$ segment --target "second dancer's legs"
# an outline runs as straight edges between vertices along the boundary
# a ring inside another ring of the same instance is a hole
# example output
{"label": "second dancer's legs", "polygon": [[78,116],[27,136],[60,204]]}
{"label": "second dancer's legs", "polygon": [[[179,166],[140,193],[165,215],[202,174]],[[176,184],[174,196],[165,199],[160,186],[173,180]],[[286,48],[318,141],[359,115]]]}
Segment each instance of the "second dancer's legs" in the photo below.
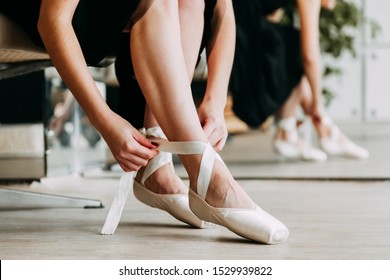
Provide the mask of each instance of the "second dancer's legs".
{"label": "second dancer's legs", "polygon": [[274,138],[273,145],[276,152],[286,158],[313,161],[323,161],[327,159],[327,155],[323,152],[313,147],[298,136],[298,132],[296,115],[298,107],[301,105],[305,113],[308,113],[312,102],[311,93],[306,79],[304,76],[298,85],[294,89],[291,94],[281,107],[276,116],[276,123],[277,129]]}
{"label": "second dancer's legs", "polygon": [[[343,134],[337,126],[333,122],[330,117],[326,112],[325,108],[322,108],[321,117],[321,122],[312,121],[317,134],[320,146],[327,154],[331,155],[344,156],[357,159],[363,159],[369,157],[369,152],[353,143],[347,136]],[[283,105],[278,113],[278,118],[286,123],[291,121],[291,128],[295,119],[295,115],[299,106],[300,106],[305,114],[310,117],[310,115],[313,99],[308,81],[306,77],[303,77],[299,85],[294,90],[291,95]],[[288,140],[289,134],[283,127],[279,127],[276,134],[276,138],[284,141]],[[325,159],[324,156],[315,151],[308,159],[317,160],[321,160]],[[299,145],[303,145],[302,141],[300,141]],[[294,130],[295,128],[295,122],[294,124]]]}

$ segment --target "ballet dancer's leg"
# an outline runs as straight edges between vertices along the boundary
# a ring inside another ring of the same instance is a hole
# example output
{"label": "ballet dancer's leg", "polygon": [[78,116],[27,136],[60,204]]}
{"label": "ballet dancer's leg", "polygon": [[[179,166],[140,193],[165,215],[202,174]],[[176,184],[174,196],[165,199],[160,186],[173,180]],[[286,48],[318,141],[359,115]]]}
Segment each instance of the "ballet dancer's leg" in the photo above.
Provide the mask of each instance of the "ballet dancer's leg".
{"label": "ballet dancer's leg", "polygon": [[[196,216],[194,214],[189,207],[188,196],[188,187],[184,185],[183,181],[175,174],[172,162],[172,154],[161,151],[156,157],[149,161],[146,167],[140,169],[136,176],[133,189],[135,197],[147,205],[166,211],[179,220],[198,228],[204,227],[205,223]],[[178,8],[180,23],[181,43],[187,68],[187,76],[190,81],[192,78],[198,55],[203,32],[203,21],[205,4],[203,0],[195,0],[191,1],[183,0],[179,0]],[[144,126],[147,137],[155,137],[166,138],[153,114],[147,105],[145,109]]]}
{"label": "ballet dancer's leg", "polygon": [[[190,81],[193,76],[199,53],[201,38],[202,40],[203,28],[204,9],[205,7],[204,0],[194,0],[190,1],[186,0],[179,0],[178,3],[180,26],[181,43],[187,70],[187,76]],[[187,193],[188,191],[180,179],[168,165],[163,165],[152,174],[148,178],[145,182],[145,186],[154,193],[164,194]],[[146,108],[144,122],[144,127],[147,129],[159,126],[154,116],[147,105]],[[142,177],[144,168],[141,168],[137,175],[136,180],[140,181],[141,176]]]}
{"label": "ballet dancer's leg", "polygon": [[[143,91],[148,104],[169,140],[174,141],[195,141],[209,142],[199,122],[191,91],[180,35],[180,24],[177,1],[168,0],[155,1],[144,16],[133,26],[131,37],[131,48],[134,66],[138,81]],[[230,174],[222,165],[217,163],[214,168],[213,176],[210,184],[209,193],[206,199],[210,205],[218,207],[234,207],[253,208],[254,204],[233,179]],[[180,157],[188,173],[192,188],[196,191],[196,183],[199,169],[200,157],[196,155],[186,155]]]}
{"label": "ballet dancer's leg", "polygon": [[[321,122],[312,122],[315,128],[319,139],[319,143],[321,147],[327,154],[339,156],[344,156],[352,158],[361,159],[367,158],[369,156],[369,152],[363,148],[358,146],[354,143],[345,135],[341,131],[333,122],[329,116],[325,111],[325,107],[321,109]],[[281,115],[291,116],[298,107],[300,105],[306,115],[310,116],[310,112],[313,104],[313,98],[307,77],[303,77],[299,85],[281,109]]]}
{"label": "ballet dancer's leg", "polygon": [[[147,12],[133,27],[131,31],[131,39],[130,43],[135,73],[150,108],[164,132],[170,141],[196,141],[205,145],[208,155],[213,153],[206,144],[208,140],[201,127],[192,97],[180,32],[180,22],[177,2],[169,0],[159,0],[154,2]],[[288,232],[284,225],[260,209],[255,204],[233,178],[223,163],[216,160],[212,169],[211,177],[204,198],[207,203],[204,204],[205,213],[213,213],[218,216],[217,220],[205,215],[212,221],[223,225],[240,235],[258,241],[268,243],[277,243],[283,241],[287,238]],[[200,155],[180,155],[181,160],[189,175],[190,186],[196,193],[201,161],[205,163]],[[202,203],[196,202],[197,207]],[[239,208],[239,211],[230,208]],[[223,214],[227,212],[227,216]]]}
{"label": "ballet dancer's leg", "polygon": [[[369,152],[365,149],[357,145],[343,133],[341,131],[334,123],[326,112],[325,108],[322,108],[321,118],[321,122],[312,122],[316,130],[321,148],[328,154],[338,156],[343,156],[356,159],[364,159],[369,157]],[[304,112],[308,115],[310,114],[310,107],[313,101],[308,81],[305,77],[301,83],[301,95],[301,105]]]}
{"label": "ballet dancer's leg", "polygon": [[[302,80],[293,90],[291,94],[288,98],[283,104],[276,115],[277,123],[279,120],[290,119],[295,119],[298,107],[301,105],[303,97],[304,92],[302,87],[303,85]],[[281,127],[278,126],[275,136],[276,139],[285,140],[286,142],[289,138],[289,135],[287,131],[286,131]]]}
{"label": "ballet dancer's leg", "polygon": [[301,82],[297,86],[289,97],[281,107],[277,115],[277,128],[273,143],[275,151],[286,158],[314,161],[323,161],[327,158],[326,154],[304,142],[298,135],[296,115],[298,107],[302,104],[309,102],[308,98],[310,98],[308,90],[310,90],[305,82],[305,78],[302,78]]}

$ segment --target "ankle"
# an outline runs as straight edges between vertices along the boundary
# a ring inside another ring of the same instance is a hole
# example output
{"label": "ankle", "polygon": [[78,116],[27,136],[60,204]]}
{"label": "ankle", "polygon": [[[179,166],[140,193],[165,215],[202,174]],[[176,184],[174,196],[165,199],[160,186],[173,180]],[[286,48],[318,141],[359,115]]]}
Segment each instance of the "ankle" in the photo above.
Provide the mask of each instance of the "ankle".
{"label": "ankle", "polygon": [[275,139],[287,142],[292,142],[294,143],[298,141],[297,121],[295,117],[289,117],[287,118],[282,118],[278,119],[277,124],[277,130],[275,135]]}
{"label": "ankle", "polygon": [[329,125],[321,122],[322,123],[314,123],[313,121],[313,124],[316,130],[317,134],[320,139],[323,138],[327,138],[331,137],[332,129],[333,128]]}
{"label": "ankle", "polygon": [[[144,183],[145,187],[149,190],[155,193],[162,194],[171,194],[186,193],[186,188],[181,180],[175,173],[171,168],[169,164],[167,164],[161,167],[148,177]],[[139,182],[140,177],[135,179]]]}
{"label": "ankle", "polygon": [[190,186],[194,191],[198,191],[197,190],[196,188],[198,179],[200,166],[202,157],[201,155],[179,155],[179,157],[184,167],[185,168],[189,178]]}
{"label": "ankle", "polygon": [[145,133],[147,136],[151,136],[160,138],[167,139],[167,138],[162,130],[159,126],[154,126],[152,127],[146,127],[145,129]]}
{"label": "ankle", "polygon": [[287,131],[282,128],[278,127],[275,134],[274,139],[276,140],[285,141],[289,141],[291,139],[290,134],[291,133]]}
{"label": "ankle", "polygon": [[218,162],[217,161],[214,167],[209,186],[205,199],[208,204],[214,207],[221,208],[241,208],[252,209],[255,207],[255,203],[252,200],[235,180],[229,171],[226,166]]}

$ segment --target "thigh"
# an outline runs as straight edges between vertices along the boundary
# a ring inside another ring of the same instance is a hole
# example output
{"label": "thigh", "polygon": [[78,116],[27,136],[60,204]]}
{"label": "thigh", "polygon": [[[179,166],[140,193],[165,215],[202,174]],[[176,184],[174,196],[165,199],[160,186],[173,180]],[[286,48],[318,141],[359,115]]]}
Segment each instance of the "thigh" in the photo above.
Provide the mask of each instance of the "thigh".
{"label": "thigh", "polygon": [[193,77],[195,66],[198,59],[201,46],[204,29],[205,22],[204,21],[204,16],[205,4],[204,0],[194,0],[190,1],[184,0],[179,0],[179,15],[180,25],[181,39],[183,51],[184,56],[187,68],[189,79]]}

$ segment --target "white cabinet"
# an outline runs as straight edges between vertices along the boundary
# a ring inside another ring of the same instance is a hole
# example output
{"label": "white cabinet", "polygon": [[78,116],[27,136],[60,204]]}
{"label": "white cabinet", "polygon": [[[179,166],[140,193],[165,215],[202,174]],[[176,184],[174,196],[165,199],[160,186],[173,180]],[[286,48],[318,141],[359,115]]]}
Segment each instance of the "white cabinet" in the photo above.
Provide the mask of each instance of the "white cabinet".
{"label": "white cabinet", "polygon": [[372,39],[369,25],[365,24],[356,34],[356,48],[358,52],[358,56],[355,60],[347,55],[337,61],[335,65],[339,65],[344,73],[339,77],[333,77],[329,80],[324,80],[324,85],[328,87],[338,94],[328,109],[331,115],[336,121],[349,122],[357,122],[361,121],[372,122],[390,122],[390,18],[389,14],[390,10],[390,0],[353,0],[358,6],[362,7],[365,19],[373,20],[379,24],[381,31],[377,38]]}
{"label": "white cabinet", "polygon": [[390,19],[389,15],[390,9],[390,0],[363,0],[364,14],[366,18],[375,20],[381,26],[382,30],[379,36],[373,40],[371,39],[369,30],[367,27],[365,32],[366,36],[366,41],[369,45],[373,44],[375,45],[386,44],[390,44]]}
{"label": "white cabinet", "polygon": [[364,0],[365,11],[364,11],[367,18],[375,20],[381,26],[381,32],[378,37],[373,40],[371,39],[369,30],[365,30],[366,38],[365,67],[364,69],[365,81],[366,81],[364,90],[365,96],[365,119],[368,121],[390,121],[390,19],[389,15],[390,7],[390,1],[386,0]]}
{"label": "white cabinet", "polygon": [[367,51],[366,56],[366,87],[365,92],[366,92],[365,115],[367,121],[390,121],[390,48],[375,48]]}
{"label": "white cabinet", "polygon": [[[336,59],[327,56],[323,57],[323,64],[338,68],[342,71],[342,74],[329,76],[323,80],[323,85],[335,95],[327,109],[332,119],[339,123],[356,123],[361,122],[364,118],[364,88],[363,77],[364,73],[363,64],[364,55],[363,48],[362,31],[360,28],[357,30],[350,30],[355,39],[355,49],[357,54],[355,58],[349,53],[344,53],[341,57]],[[363,7],[363,3],[362,0],[347,0],[354,3],[359,7]]]}
{"label": "white cabinet", "polygon": [[329,63],[339,68],[343,73],[339,76],[332,76],[324,80],[324,86],[331,90],[335,95],[330,104],[328,111],[331,117],[338,122],[357,122],[361,121],[363,117],[362,92],[362,62],[360,53],[356,59],[347,54],[336,61],[328,59],[324,59],[324,63]]}

